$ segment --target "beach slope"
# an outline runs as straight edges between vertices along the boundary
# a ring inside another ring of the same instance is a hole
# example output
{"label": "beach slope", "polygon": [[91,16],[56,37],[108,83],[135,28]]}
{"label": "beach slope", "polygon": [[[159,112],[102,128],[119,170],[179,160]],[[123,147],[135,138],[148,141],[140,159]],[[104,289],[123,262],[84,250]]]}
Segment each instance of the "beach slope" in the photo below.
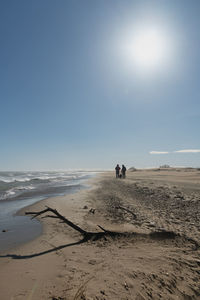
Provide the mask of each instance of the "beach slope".
{"label": "beach slope", "polygon": [[53,218],[41,218],[43,225],[43,234],[35,240],[31,242],[6,253],[1,253],[0,262],[0,284],[1,298],[5,300],[37,299],[85,299],[89,300],[134,299],[200,299],[200,248],[200,171],[195,169],[176,169],[162,170],[158,169],[127,172],[127,179],[115,179],[112,172],[103,174],[91,180],[92,189],[83,190],[78,193],[54,198],[50,198],[25,209],[27,211],[35,211],[44,210],[46,205],[56,209],[64,216],[85,230],[90,231],[101,231],[98,225],[110,231],[119,232],[118,236],[112,237],[106,236],[101,239],[80,243],[82,236],[77,231]]}

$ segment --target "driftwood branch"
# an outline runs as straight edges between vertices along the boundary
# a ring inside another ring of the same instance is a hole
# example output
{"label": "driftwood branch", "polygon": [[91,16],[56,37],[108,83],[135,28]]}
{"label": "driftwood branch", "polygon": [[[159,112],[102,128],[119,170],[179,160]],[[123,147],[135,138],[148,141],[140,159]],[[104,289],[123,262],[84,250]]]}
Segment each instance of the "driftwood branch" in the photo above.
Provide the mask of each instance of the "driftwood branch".
{"label": "driftwood branch", "polygon": [[105,232],[109,232],[103,228],[103,227],[99,225],[97,226]]}
{"label": "driftwood branch", "polygon": [[44,218],[54,218],[59,219],[66,224],[71,227],[75,230],[79,232],[83,237],[83,241],[93,240],[97,240],[103,237],[104,236],[115,236],[120,234],[121,233],[109,231],[105,229],[99,225],[97,226],[103,231],[99,232],[89,232],[84,230],[66,218],[62,215],[55,209],[48,207],[46,209],[38,212],[25,212],[26,215],[31,215],[32,217],[32,219],[42,215],[48,212],[49,213],[50,212],[54,214],[52,215],[46,214],[48,215],[41,217]]}
{"label": "driftwood branch", "polygon": [[53,209],[49,207],[46,207],[48,208],[42,211],[36,212],[25,212],[26,215],[33,215],[32,219],[37,217],[38,216],[47,212],[51,212],[55,214],[57,216],[52,216],[48,215],[45,217],[55,217],[60,219],[65,223],[74,229],[79,232],[83,235],[87,234],[85,233],[87,232],[83,230],[83,229],[76,225],[72,222],[67,219],[62,215],[55,209]]}
{"label": "driftwood branch", "polygon": [[[152,232],[149,234],[142,234],[144,233],[139,234],[135,232],[130,233],[109,231],[103,228],[102,226],[98,225],[98,227],[103,231],[99,232],[89,232],[84,230],[66,218],[62,215],[55,209],[48,207],[46,209],[38,212],[25,212],[26,215],[32,215],[32,219],[43,214],[51,212],[53,215],[46,214],[48,215],[42,217],[50,218],[54,218],[59,219],[75,230],[79,232],[83,237],[83,239],[77,243],[82,243],[88,241],[88,240],[92,240],[94,241],[106,236],[113,237],[120,236],[122,237],[129,236],[129,237],[133,235],[135,236],[139,235],[144,237],[148,237],[152,239],[171,239],[178,238],[182,237],[180,235],[170,231],[164,231],[166,230]],[[191,242],[195,244],[195,250],[199,249],[200,245],[195,241],[186,237],[183,236],[184,239]],[[121,206],[119,206],[115,208],[117,208],[122,209],[132,214],[136,219],[136,215],[131,211]],[[66,245],[61,246],[54,249],[60,249],[66,247]],[[41,253],[43,254],[48,253],[49,251],[45,252]],[[54,250],[50,250],[50,252],[52,251]]]}
{"label": "driftwood branch", "polygon": [[125,211],[131,214],[132,214],[132,216],[136,219],[137,219],[137,215],[130,210],[122,206],[117,206],[114,208],[124,210]]}

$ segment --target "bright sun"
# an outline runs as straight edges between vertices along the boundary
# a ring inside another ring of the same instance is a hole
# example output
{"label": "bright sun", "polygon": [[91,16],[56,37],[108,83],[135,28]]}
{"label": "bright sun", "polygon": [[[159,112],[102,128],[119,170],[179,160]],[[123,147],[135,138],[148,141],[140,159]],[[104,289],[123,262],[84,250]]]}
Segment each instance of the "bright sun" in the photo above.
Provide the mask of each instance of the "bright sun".
{"label": "bright sun", "polygon": [[137,67],[142,70],[149,70],[156,69],[164,64],[167,57],[167,44],[166,40],[160,32],[156,30],[146,28],[148,29],[139,30],[130,37],[130,35],[128,39],[125,46],[127,59],[134,62]]}

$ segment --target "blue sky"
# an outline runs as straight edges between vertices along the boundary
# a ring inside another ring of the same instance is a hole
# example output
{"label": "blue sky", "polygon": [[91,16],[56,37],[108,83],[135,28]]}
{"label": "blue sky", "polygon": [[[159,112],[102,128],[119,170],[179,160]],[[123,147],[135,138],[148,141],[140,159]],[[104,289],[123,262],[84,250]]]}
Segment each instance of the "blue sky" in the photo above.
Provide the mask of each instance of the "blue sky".
{"label": "blue sky", "polygon": [[[0,150],[0,170],[47,170],[77,168],[112,168],[118,163],[138,167],[148,167],[166,164],[177,166],[200,166],[200,152],[196,151],[174,152],[182,150],[200,150],[200,110],[200,5],[200,1],[168,0],[152,1],[100,0],[59,1],[48,0],[18,0],[0,1],[0,130],[1,145]],[[144,70],[123,50],[127,40],[131,45],[132,34],[138,27],[153,28],[159,31],[166,42],[166,51],[159,66]],[[168,152],[163,154],[158,152]]]}

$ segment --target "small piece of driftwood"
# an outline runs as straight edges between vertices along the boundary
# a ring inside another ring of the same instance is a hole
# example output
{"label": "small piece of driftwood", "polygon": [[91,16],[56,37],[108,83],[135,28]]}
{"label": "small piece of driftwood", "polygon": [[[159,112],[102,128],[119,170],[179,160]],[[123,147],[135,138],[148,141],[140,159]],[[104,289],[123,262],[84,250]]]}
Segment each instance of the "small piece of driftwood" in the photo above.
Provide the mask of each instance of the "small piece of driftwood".
{"label": "small piece of driftwood", "polygon": [[137,215],[130,210],[122,206],[117,206],[114,208],[123,210],[129,213],[136,219],[137,219]]}

